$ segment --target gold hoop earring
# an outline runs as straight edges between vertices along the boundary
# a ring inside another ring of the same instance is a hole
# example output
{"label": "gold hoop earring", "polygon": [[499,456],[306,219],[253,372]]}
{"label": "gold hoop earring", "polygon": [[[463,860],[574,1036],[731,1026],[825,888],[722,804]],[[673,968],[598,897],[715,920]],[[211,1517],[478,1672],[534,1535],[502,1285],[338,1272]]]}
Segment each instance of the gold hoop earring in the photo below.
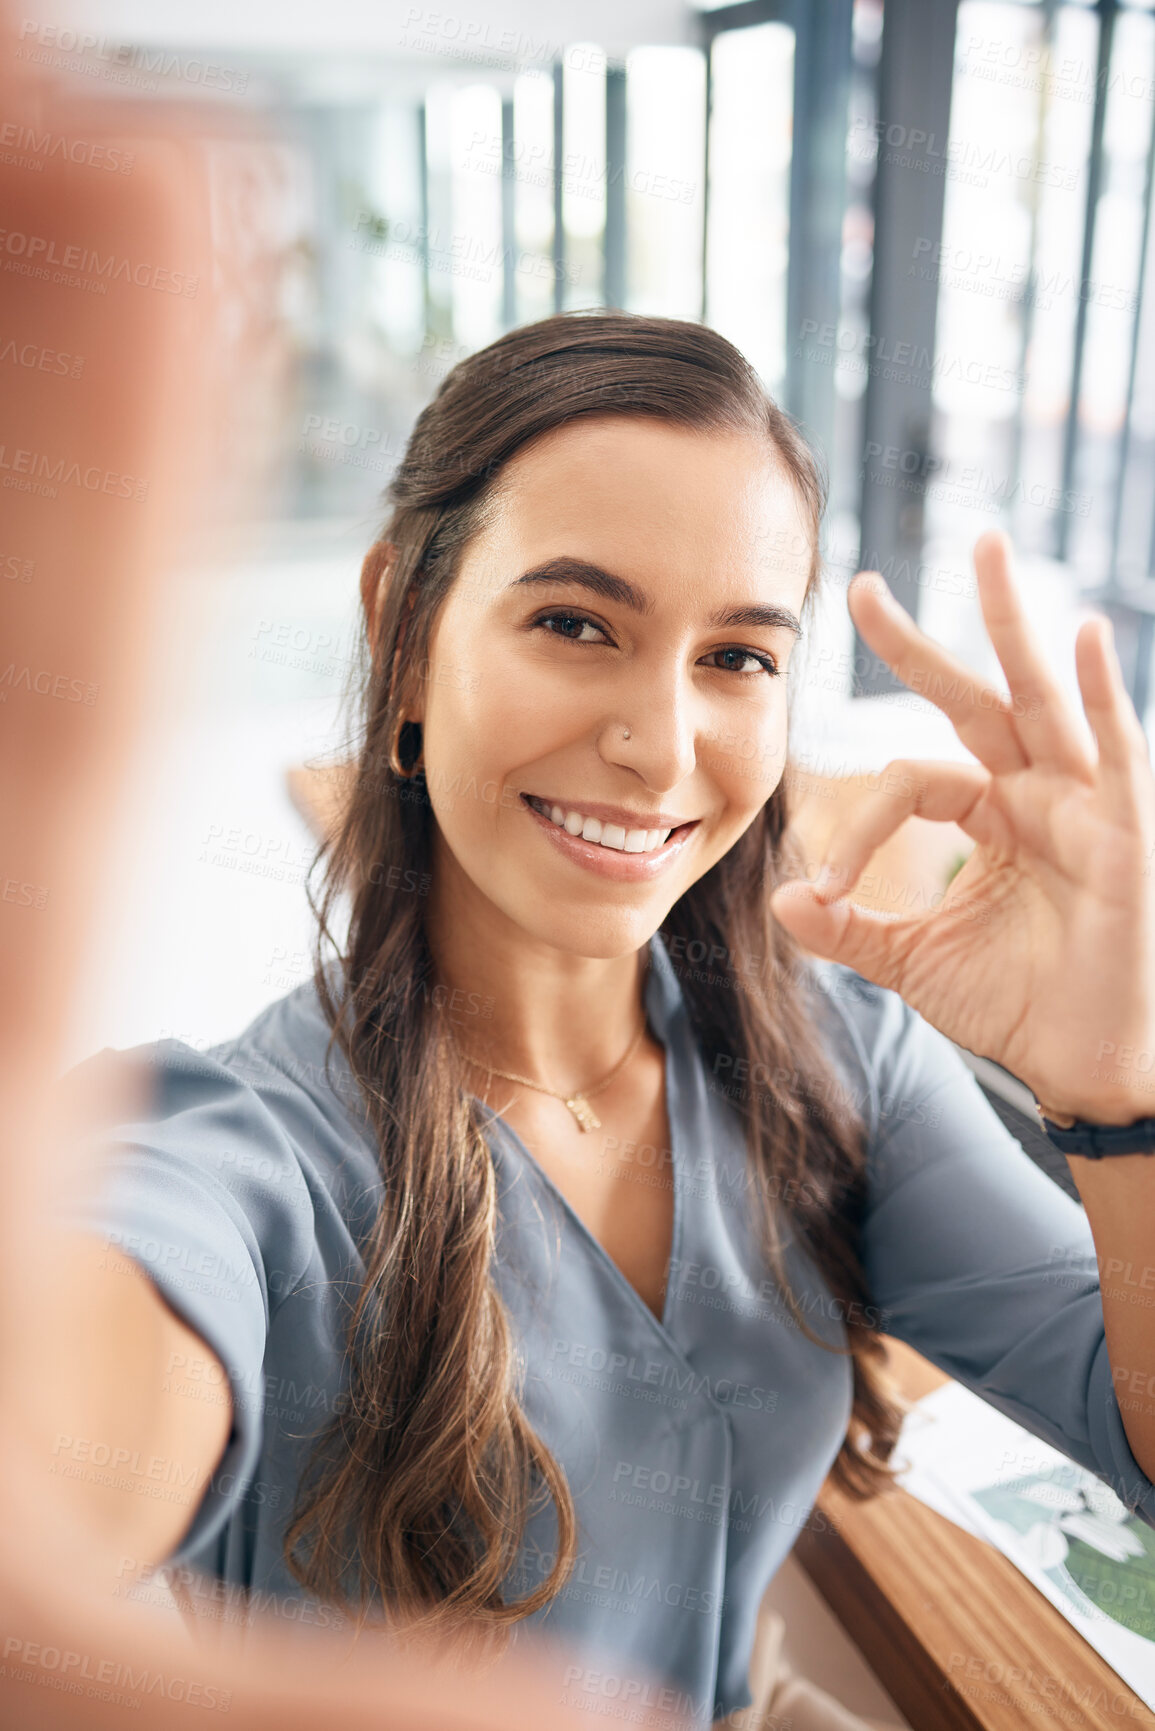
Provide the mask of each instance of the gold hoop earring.
{"label": "gold hoop earring", "polygon": [[423,771],[423,736],[415,760],[409,768],[403,765],[399,752],[401,736],[406,728],[415,728],[422,734],[421,724],[409,721],[402,717],[397,723],[387,754],[387,759],[392,772],[402,779],[411,779]]}

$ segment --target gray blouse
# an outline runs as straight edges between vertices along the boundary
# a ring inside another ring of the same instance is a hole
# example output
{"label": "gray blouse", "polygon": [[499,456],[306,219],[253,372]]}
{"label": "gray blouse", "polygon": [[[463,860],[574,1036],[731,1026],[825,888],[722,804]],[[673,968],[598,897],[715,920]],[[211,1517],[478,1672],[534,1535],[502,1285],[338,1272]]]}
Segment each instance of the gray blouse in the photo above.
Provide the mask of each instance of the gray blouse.
{"label": "gray blouse", "polygon": [[[557,1599],[523,1624],[566,1643],[558,1688],[575,1700],[659,1704],[703,1723],[748,1704],[747,1669],[760,1597],[804,1525],[823,1520],[813,1501],[845,1435],[851,1404],[850,1358],[810,1342],[788,1313],[755,1240],[744,1137],[728,1092],[760,1083],[724,1060],[709,1070],[693,1036],[679,974],[694,964],[653,937],[646,1000],[650,1029],[665,1046],[671,1149],[626,1148],[641,1181],[674,1186],[673,1248],[662,1320],[656,1318],[503,1119],[484,1109],[500,1198],[496,1274],[522,1350],[525,1412],[566,1473],[579,1517],[579,1561]],[[102,1193],[65,1211],[132,1257],[224,1365],[236,1418],[224,1456],[171,1563],[250,1590],[257,1607],[319,1625],[341,1617],[300,1590],[282,1560],[282,1537],[310,1442],[347,1387],[344,1327],[364,1269],[360,1254],[381,1199],[381,1179],[351,1074],[335,1047],[326,1079],[327,1026],[310,981],[268,1006],[239,1037],[201,1052],[170,1038],[135,1050],[155,1066],[156,1100],[146,1121],[116,1126]],[[1109,1367],[1093,1243],[1083,1211],[1033,1164],[1001,1122],[952,1045],[900,999],[839,965],[812,963],[830,1053],[869,1123],[868,1197],[862,1249],[876,1313],[862,1319],[907,1342],[1014,1420],[1098,1475],[1154,1526],[1155,1490],[1130,1452]],[[812,1331],[834,1348],[844,1344],[846,1316],[796,1243],[784,1261]],[[552,1567],[555,1524],[548,1506],[533,1517],[512,1592],[525,1592]],[[190,1398],[222,1399],[193,1355],[171,1369]],[[156,1494],[180,1495],[159,1463]]]}

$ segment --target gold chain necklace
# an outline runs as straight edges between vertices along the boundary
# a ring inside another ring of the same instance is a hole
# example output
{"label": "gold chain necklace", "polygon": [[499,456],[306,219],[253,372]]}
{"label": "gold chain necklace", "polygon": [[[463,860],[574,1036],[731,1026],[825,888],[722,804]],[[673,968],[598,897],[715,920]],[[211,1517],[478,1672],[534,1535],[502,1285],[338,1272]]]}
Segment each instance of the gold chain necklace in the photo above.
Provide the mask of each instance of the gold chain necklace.
{"label": "gold chain necklace", "polygon": [[601,1127],[601,1122],[588,1103],[590,1097],[602,1091],[614,1078],[633,1054],[645,1032],[646,1020],[644,1012],[639,1027],[626,1052],[609,1073],[592,1086],[567,1096],[564,1092],[551,1089],[529,1078],[507,1071],[490,1067],[471,1057],[458,1044],[457,1049],[469,1064],[485,1071],[491,1079],[496,1076],[514,1081],[563,1100],[583,1132],[589,1132]]}

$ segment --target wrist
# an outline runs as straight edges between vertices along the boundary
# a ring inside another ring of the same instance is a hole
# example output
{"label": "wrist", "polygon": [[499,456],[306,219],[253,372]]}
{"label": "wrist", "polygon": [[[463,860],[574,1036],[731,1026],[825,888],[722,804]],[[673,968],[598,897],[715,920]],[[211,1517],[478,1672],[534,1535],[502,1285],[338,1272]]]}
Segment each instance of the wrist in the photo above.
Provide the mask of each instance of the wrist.
{"label": "wrist", "polygon": [[1062,1107],[1052,1106],[1036,1093],[1036,1107],[1039,1114],[1060,1128],[1068,1128],[1077,1122],[1109,1126],[1125,1127],[1155,1114],[1155,1101],[1149,1096],[1142,1098],[1134,1095],[1102,1097],[1092,1100],[1076,1101],[1064,1100]]}

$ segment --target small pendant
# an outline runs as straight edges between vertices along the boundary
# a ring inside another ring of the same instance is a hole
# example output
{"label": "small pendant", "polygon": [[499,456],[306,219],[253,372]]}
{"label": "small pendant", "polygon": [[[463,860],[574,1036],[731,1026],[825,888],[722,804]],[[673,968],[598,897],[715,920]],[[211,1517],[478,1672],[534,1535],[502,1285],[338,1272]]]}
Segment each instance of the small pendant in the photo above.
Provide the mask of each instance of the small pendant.
{"label": "small pendant", "polygon": [[571,1112],[583,1132],[589,1132],[601,1127],[601,1122],[596,1116],[586,1099],[581,1094],[577,1094],[565,1100],[566,1105]]}

